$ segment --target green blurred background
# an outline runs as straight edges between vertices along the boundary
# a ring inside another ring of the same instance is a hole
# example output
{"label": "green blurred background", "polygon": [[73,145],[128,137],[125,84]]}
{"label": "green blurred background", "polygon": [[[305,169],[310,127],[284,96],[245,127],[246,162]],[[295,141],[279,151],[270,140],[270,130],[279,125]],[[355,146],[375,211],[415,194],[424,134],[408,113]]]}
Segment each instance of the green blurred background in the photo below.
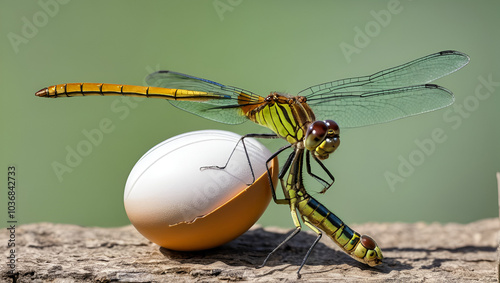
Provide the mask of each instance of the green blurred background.
{"label": "green blurred background", "polygon": [[[123,207],[123,192],[127,176],[137,160],[150,148],[168,138],[185,132],[206,129],[223,129],[241,134],[267,132],[264,128],[249,123],[233,126],[212,122],[174,108],[165,101],[146,100],[129,107],[115,98],[40,99],[34,96],[35,91],[53,84],[72,82],[97,82],[141,84],[148,73],[160,69],[174,70],[236,86],[264,95],[276,90],[293,94],[311,85],[343,78],[366,75],[442,50],[453,49],[468,53],[472,62],[463,70],[435,82],[455,92],[456,100],[454,107],[385,124],[341,131],[342,147],[326,162],[337,181],[326,195],[316,197],[348,223],[437,221],[464,223],[498,215],[498,206],[495,172],[500,171],[499,134],[500,74],[499,1],[252,1],[230,0],[198,1],[41,1],[3,1],[0,18],[1,42],[1,162],[4,174],[1,206],[2,226],[6,225],[6,185],[7,166],[16,165],[18,182],[17,217],[21,224],[45,221],[94,226],[121,226],[129,223]],[[112,120],[113,129],[81,162],[59,180],[52,167],[53,162],[65,163],[68,147],[73,149],[86,138],[83,132],[98,128],[103,119]],[[271,204],[259,222],[264,225],[292,227],[288,207]],[[442,132],[446,140],[434,141],[432,152],[425,152],[416,144],[431,139],[435,130]],[[284,140],[262,142],[273,151],[284,144]],[[394,185],[387,181],[387,174],[400,177]],[[115,102],[123,109],[119,113],[112,109]],[[314,182],[308,182],[310,191],[316,190]]]}

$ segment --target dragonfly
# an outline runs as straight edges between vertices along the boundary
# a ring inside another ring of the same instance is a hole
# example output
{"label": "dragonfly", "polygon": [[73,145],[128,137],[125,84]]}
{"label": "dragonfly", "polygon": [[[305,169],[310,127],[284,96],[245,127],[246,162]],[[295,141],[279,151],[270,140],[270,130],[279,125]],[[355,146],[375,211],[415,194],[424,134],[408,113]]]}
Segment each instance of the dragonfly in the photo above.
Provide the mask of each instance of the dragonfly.
{"label": "dragonfly", "polygon": [[[303,183],[303,169],[323,186],[321,193],[325,193],[335,181],[333,175],[322,162],[330,156],[340,145],[340,128],[358,127],[382,123],[439,109],[450,105],[455,101],[452,92],[430,82],[461,69],[470,61],[466,54],[456,51],[448,50],[436,53],[366,76],[338,80],[314,85],[301,91],[295,96],[277,92],[273,92],[264,97],[241,88],[226,85],[202,78],[171,71],[157,71],[147,76],[146,83],[150,86],[140,86],[100,83],[68,83],[55,85],[39,90],[35,96],[49,98],[87,96],[127,96],[165,99],[176,107],[205,118],[228,124],[240,124],[249,120],[271,130],[273,134],[247,134],[240,139],[244,147],[244,139],[249,137],[285,139],[288,143],[272,155],[266,164],[286,150],[293,149],[278,174],[284,197],[278,198],[270,180],[272,196],[275,203],[289,205],[293,222],[296,228],[274,249],[267,255],[261,267],[265,265],[270,257],[281,247],[301,231],[303,223],[318,235],[305,255],[297,272],[298,277],[310,254],[324,233],[330,237],[342,250],[357,261],[373,267],[383,262],[382,251],[374,239],[366,235],[361,235],[349,227],[338,217],[308,193]],[[311,170],[311,157],[326,173],[329,180],[320,177]],[[220,170],[226,166],[214,166]],[[268,167],[268,176],[271,181],[271,175]]]}

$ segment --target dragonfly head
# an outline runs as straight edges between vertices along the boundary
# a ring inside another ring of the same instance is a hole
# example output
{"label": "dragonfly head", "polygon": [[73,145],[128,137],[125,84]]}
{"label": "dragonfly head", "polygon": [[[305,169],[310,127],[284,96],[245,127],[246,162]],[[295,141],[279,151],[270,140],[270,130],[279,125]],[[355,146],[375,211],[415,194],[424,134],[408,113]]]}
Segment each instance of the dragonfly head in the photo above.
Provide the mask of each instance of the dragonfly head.
{"label": "dragonfly head", "polygon": [[314,156],[321,160],[327,159],[331,153],[333,153],[338,147],[340,143],[339,133],[340,133],[339,127],[337,123],[331,120],[325,120],[323,121],[316,121],[311,124],[308,128],[305,137],[305,147],[314,154]]}

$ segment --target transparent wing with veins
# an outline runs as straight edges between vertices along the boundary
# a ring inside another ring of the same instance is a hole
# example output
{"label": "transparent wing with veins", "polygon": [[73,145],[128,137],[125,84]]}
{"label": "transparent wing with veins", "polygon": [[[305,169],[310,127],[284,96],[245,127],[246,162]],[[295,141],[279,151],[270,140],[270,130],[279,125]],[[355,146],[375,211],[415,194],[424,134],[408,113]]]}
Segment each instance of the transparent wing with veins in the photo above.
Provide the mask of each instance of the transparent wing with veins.
{"label": "transparent wing with veins", "polygon": [[225,85],[212,81],[184,74],[171,71],[159,71],[146,76],[146,83],[149,85],[159,87],[175,89],[180,89],[204,92],[217,95],[217,98],[205,99],[198,99],[194,96],[192,100],[169,100],[170,103],[176,107],[208,119],[229,124],[239,124],[249,120],[241,111],[240,107],[263,103],[264,98],[246,90],[239,88]]}
{"label": "transparent wing with veins", "polygon": [[452,104],[454,100],[453,94],[448,90],[442,87],[428,83],[454,72],[466,65],[469,61],[469,57],[465,54],[455,51],[443,51],[423,57],[402,65],[378,72],[373,75],[339,80],[316,85],[303,90],[298,95],[307,97],[307,101],[315,113],[317,120],[332,119],[336,121],[341,128],[350,127],[356,127],[386,122],[442,108]]}

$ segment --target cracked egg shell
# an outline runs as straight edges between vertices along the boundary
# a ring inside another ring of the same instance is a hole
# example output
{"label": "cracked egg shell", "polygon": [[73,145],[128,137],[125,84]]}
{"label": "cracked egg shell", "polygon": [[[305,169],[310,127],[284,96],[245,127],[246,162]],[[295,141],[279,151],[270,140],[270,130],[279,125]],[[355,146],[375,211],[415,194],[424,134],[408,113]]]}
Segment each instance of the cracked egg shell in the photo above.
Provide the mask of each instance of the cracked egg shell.
{"label": "cracked egg shell", "polygon": [[[144,237],[164,248],[181,251],[190,251],[208,249],[224,244],[238,237],[250,228],[260,217],[270,203],[271,193],[265,163],[272,153],[255,139],[246,138],[245,143],[256,179],[252,185],[252,176],[246,155],[240,141],[225,169],[205,168],[209,166],[224,166],[241,136],[230,132],[217,130],[207,130],[187,133],[169,139],[152,148],[136,163],[129,176],[125,187],[124,202],[127,215],[134,226]],[[276,185],[279,166],[276,157],[270,164],[274,184]]]}

